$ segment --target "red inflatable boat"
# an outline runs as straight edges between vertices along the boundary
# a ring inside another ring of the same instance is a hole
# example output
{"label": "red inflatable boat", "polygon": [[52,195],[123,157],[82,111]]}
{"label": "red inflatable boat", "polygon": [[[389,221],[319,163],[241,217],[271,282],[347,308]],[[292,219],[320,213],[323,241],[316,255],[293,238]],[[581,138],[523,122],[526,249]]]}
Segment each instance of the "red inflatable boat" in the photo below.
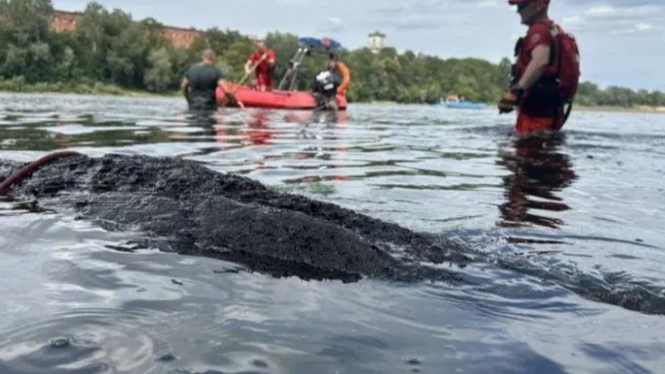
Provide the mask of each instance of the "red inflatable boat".
{"label": "red inflatable boat", "polygon": [[[334,40],[327,38],[300,37],[298,41],[298,48],[293,58],[289,61],[290,67],[285,73],[279,85],[277,90],[265,92],[256,90],[250,87],[236,84],[229,81],[224,81],[224,90],[218,88],[215,96],[220,107],[232,105],[233,101],[224,100],[225,91],[232,95],[246,107],[255,107],[277,109],[297,109],[312,110],[325,108],[318,108],[314,96],[311,92],[295,91],[296,78],[305,58],[313,52],[321,53],[331,56],[339,52],[341,44]],[[344,95],[336,95],[335,100],[338,107],[334,109],[343,111],[347,109],[347,101]],[[240,82],[241,85],[247,75]],[[328,105],[326,109],[332,109]]]}
{"label": "red inflatable boat", "polygon": [[[312,93],[299,91],[285,91],[275,90],[266,92],[255,90],[247,86],[238,86],[232,82],[228,82],[224,85],[227,92],[232,93],[246,107],[274,108],[275,109],[302,109],[309,110],[318,109]],[[336,99],[338,110],[346,110],[347,106],[346,98],[342,95],[337,95]],[[223,90],[217,87],[216,96],[218,102],[223,99],[225,95]]]}

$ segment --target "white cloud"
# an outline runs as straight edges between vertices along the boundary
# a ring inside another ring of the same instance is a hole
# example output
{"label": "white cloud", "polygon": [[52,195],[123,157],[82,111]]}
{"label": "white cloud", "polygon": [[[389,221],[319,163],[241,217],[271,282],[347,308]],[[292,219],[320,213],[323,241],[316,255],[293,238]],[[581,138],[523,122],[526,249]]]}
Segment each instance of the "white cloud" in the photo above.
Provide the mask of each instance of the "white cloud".
{"label": "white cloud", "polygon": [[326,24],[321,27],[321,31],[322,31],[326,33],[338,33],[343,31],[345,27],[344,23],[342,19],[338,17],[332,17],[330,18],[329,18]]}
{"label": "white cloud", "polygon": [[409,15],[411,16],[402,17],[394,22],[393,26],[395,29],[407,31],[430,29],[436,29],[448,26],[449,22],[445,16],[435,15]]}
{"label": "white cloud", "polygon": [[645,33],[655,31],[662,31],[664,27],[660,26],[655,26],[651,24],[645,23],[638,23],[630,27],[616,30],[614,33],[617,34],[624,34]]}
{"label": "white cloud", "polygon": [[498,0],[481,0],[478,5],[481,8],[492,8],[500,6],[498,5],[500,4],[496,1]]}
{"label": "white cloud", "polygon": [[562,23],[568,27],[572,26],[579,25],[585,22],[585,18],[581,16],[570,16],[568,17],[564,17]]}
{"label": "white cloud", "polygon": [[665,10],[662,5],[648,5],[632,6],[628,5],[620,7],[608,6],[593,7],[586,10],[584,14],[591,18],[608,20],[613,19],[629,19],[652,18],[661,15]]}
{"label": "white cloud", "polygon": [[627,5],[618,6],[612,5],[606,5],[590,7],[581,12],[576,13],[564,18],[563,17],[564,25],[575,32],[594,33],[599,35],[614,34],[622,34],[651,33],[660,32],[663,28],[654,26],[664,23],[665,6],[661,5],[648,4],[631,6]]}
{"label": "white cloud", "polygon": [[640,24],[635,25],[635,29],[639,31],[646,31],[653,30],[654,28],[652,25],[643,23],[638,23]]}
{"label": "white cloud", "polygon": [[305,5],[311,3],[311,0],[276,0],[276,3],[281,5],[292,6],[300,6]]}
{"label": "white cloud", "polygon": [[587,9],[586,14],[590,16],[600,16],[600,17],[608,15],[615,14],[618,10],[612,6],[600,6],[598,7],[594,7]]}

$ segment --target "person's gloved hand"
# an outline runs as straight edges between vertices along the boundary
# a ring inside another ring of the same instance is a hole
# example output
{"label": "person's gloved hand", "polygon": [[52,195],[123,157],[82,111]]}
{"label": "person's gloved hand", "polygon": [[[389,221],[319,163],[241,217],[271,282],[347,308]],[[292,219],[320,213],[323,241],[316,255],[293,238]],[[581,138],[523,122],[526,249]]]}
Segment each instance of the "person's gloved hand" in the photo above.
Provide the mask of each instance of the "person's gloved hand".
{"label": "person's gloved hand", "polygon": [[512,87],[510,91],[503,96],[498,105],[499,112],[500,114],[509,113],[513,111],[519,104],[521,100],[525,90],[518,83]]}
{"label": "person's gloved hand", "polygon": [[509,92],[504,95],[504,97],[499,101],[498,106],[499,112],[500,114],[509,113],[513,111],[517,105],[518,104],[517,97],[511,92]]}

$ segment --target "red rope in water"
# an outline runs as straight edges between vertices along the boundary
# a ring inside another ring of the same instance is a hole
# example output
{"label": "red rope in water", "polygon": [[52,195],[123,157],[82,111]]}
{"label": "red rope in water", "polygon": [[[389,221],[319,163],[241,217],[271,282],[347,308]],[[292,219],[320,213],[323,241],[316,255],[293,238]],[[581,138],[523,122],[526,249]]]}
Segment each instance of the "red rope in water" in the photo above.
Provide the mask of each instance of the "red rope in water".
{"label": "red rope in water", "polygon": [[80,153],[73,151],[60,151],[42,157],[37,160],[30,163],[21,169],[17,171],[4,180],[0,185],[0,196],[6,194],[6,193],[12,185],[21,181],[27,177],[32,173],[41,167],[57,159],[72,156],[81,156]]}

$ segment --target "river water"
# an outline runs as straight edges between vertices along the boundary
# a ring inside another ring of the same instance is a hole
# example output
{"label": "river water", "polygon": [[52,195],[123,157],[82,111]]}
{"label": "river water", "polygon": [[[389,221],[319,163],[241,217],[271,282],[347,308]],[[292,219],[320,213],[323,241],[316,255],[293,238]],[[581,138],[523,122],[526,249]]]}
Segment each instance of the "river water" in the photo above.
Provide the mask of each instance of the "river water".
{"label": "river water", "polygon": [[665,373],[665,114],[575,112],[559,137],[518,139],[511,134],[511,116],[498,116],[494,110],[457,110],[436,106],[352,105],[347,113],[316,115],[306,111],[226,110],[208,118],[188,116],[182,99],[0,94],[0,158],[27,162],[56,149],[72,149],[96,158],[110,152],[191,159],[221,173],[239,173],[275,188],[340,205],[415,230],[453,238],[472,250],[479,262],[456,270],[473,281],[464,286],[435,282],[408,284],[368,279],[355,283],[305,281],[249,272],[238,264],[147,249],[128,250],[128,243],[142,233],[105,231],[96,225],[63,212],[34,212],[13,201],[0,202],[0,373],[304,373],[554,373]]}

